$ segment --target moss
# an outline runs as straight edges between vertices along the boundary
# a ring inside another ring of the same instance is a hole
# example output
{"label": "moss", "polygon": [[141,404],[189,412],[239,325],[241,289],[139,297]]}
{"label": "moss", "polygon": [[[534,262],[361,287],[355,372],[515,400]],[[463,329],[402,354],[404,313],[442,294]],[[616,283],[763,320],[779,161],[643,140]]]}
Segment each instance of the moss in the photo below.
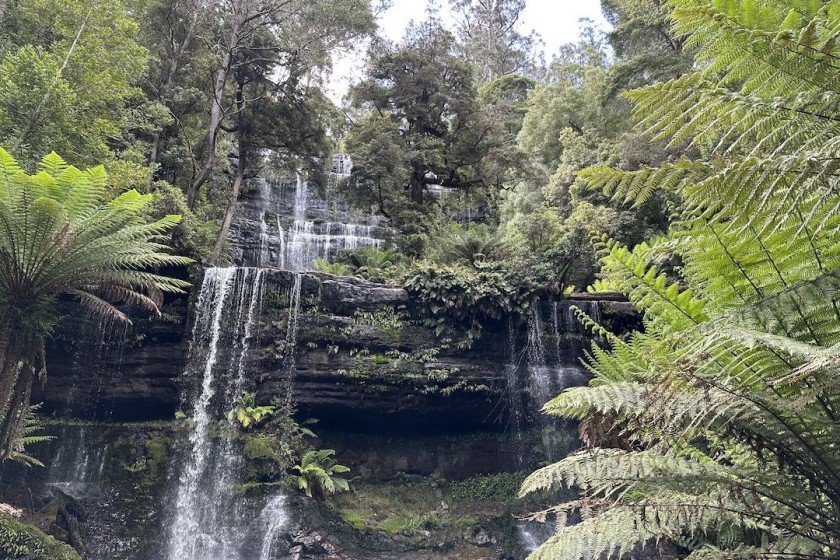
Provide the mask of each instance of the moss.
{"label": "moss", "polygon": [[377,528],[389,535],[392,536],[405,532],[409,527],[411,517],[401,515],[389,519],[379,524]]}
{"label": "moss", "polygon": [[81,560],[81,556],[69,545],[59,542],[36,527],[24,523],[6,514],[0,514],[0,557],[10,559],[43,560]]}
{"label": "moss", "polygon": [[168,454],[168,437],[160,432],[151,436],[145,443],[146,451],[149,458],[148,463],[149,468],[152,475],[156,476],[163,473],[163,470],[167,462]]}
{"label": "moss", "polygon": [[360,511],[348,508],[343,508],[338,511],[339,513],[346,522],[355,529],[359,531],[366,531],[372,528],[368,524],[366,519]]}
{"label": "moss", "polygon": [[511,503],[516,500],[519,489],[527,474],[526,472],[518,472],[514,473],[499,473],[491,475],[474,477],[452,483],[452,499],[460,502],[468,501]]}
{"label": "moss", "polygon": [[376,354],[372,356],[373,364],[382,365],[391,363],[394,359],[388,355],[382,354]]}

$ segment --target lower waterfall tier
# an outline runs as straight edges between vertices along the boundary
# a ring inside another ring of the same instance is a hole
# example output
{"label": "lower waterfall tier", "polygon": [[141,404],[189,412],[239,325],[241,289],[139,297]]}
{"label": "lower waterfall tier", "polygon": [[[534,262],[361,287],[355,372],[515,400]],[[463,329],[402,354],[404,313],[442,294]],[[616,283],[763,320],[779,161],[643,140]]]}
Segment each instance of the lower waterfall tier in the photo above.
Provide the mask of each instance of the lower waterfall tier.
{"label": "lower waterfall tier", "polygon": [[[524,465],[512,454],[509,435],[487,431],[435,436],[405,432],[398,436],[319,429],[319,444],[334,449],[353,474],[352,492],[334,496],[327,503],[305,498],[289,484],[245,491],[238,509],[224,514],[241,516],[244,543],[236,556],[208,557],[202,560],[327,560],[450,560],[456,558],[494,560],[521,558],[545,526],[517,521],[514,516],[524,514],[530,505],[515,500],[516,491],[526,473],[540,459],[536,454]],[[89,560],[159,560],[167,557],[166,529],[172,522],[171,506],[180,451],[185,447],[187,430],[182,420],[165,422],[92,424],[79,422],[49,426],[58,439],[33,446],[31,451],[47,463],[44,469],[24,469],[11,464],[4,467],[0,491],[1,500],[29,510],[24,519],[60,541],[72,543]],[[575,444],[576,430],[570,426],[558,430],[569,447]],[[539,434],[527,434],[529,445],[537,449]]]}

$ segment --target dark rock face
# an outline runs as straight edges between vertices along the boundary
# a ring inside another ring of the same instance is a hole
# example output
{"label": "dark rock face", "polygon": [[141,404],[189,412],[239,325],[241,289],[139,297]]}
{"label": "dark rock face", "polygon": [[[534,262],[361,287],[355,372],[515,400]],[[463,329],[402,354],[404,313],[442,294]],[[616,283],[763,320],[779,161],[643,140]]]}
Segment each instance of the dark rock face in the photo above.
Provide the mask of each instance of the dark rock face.
{"label": "dark rock face", "polygon": [[402,427],[406,424],[441,427],[485,424],[497,421],[503,408],[507,344],[489,343],[470,350],[447,349],[429,328],[420,325],[412,315],[409,296],[405,289],[315,273],[304,273],[301,278],[300,308],[297,315],[295,359],[290,363],[277,343],[289,337],[290,311],[285,298],[295,280],[294,274],[282,271],[270,271],[267,275],[261,328],[254,370],[260,372],[256,382],[260,399],[266,402],[284,395],[289,379],[293,380],[294,397],[301,414],[344,425],[367,426],[386,429]]}
{"label": "dark rock face", "polygon": [[[514,319],[487,325],[481,338],[471,349],[459,348],[455,341],[442,341],[420,321],[408,292],[400,287],[376,284],[354,278],[266,269],[261,317],[249,357],[249,390],[256,390],[262,403],[286,396],[290,379],[300,415],[339,425],[388,431],[416,427],[445,430],[506,424],[510,366],[526,343],[526,323]],[[48,349],[48,379],[45,387],[36,393],[36,402],[43,401],[47,411],[84,418],[122,420],[169,419],[180,406],[181,378],[188,349],[188,301],[181,299],[166,304],[163,319],[142,319],[126,330],[81,319],[68,318]],[[601,302],[602,320],[622,330],[638,320],[625,302]],[[574,364],[583,345],[589,344],[582,332],[566,327],[570,339],[556,342],[557,352]],[[553,311],[557,325],[557,306],[542,305],[548,330]],[[300,283],[299,305],[295,309],[291,295],[297,279]],[[560,330],[565,320],[561,311]],[[585,300],[577,305],[593,305]]]}
{"label": "dark rock face", "polygon": [[188,316],[186,299],[177,299],[166,304],[161,319],[132,314],[134,324],[128,327],[92,320],[88,317],[65,316],[54,339],[49,342],[47,349],[48,377],[45,386],[35,388],[33,402],[44,402],[45,411],[82,418],[95,419],[148,420],[172,417],[180,402],[177,379],[183,370],[185,360]]}

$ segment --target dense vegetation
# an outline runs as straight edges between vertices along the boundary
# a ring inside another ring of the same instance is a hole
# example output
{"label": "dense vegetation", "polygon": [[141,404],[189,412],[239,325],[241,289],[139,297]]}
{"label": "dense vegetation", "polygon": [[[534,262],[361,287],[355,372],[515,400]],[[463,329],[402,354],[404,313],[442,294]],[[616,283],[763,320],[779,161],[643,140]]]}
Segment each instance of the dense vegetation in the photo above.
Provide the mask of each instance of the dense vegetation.
{"label": "dense vegetation", "polygon": [[637,546],[658,544],[662,556],[698,558],[835,558],[840,547],[838,486],[837,345],[840,340],[837,164],[839,123],[836,98],[840,77],[835,46],[840,13],[836,2],[747,3],[719,2],[712,6],[688,0],[672,1],[674,29],[697,48],[697,69],[688,75],[630,92],[640,125],[649,133],[674,143],[690,140],[700,157],[632,172],[598,167],[582,173],[588,186],[639,205],[659,188],[679,195],[678,218],[666,235],[631,248],[609,241],[602,250],[603,283],[624,292],[645,312],[645,332],[625,341],[612,338],[612,350],[596,350],[589,365],[595,377],[589,387],[568,390],[546,406],[548,413],[581,419],[587,450],[537,472],[524,483],[523,492],[568,485],[583,489],[582,498],[553,509],[562,518],[576,510],[584,521],[562,530],[538,551],[535,558],[587,558],[604,553],[624,555]]}
{"label": "dense vegetation", "polygon": [[[113,0],[0,0],[0,271],[0,458],[33,463],[22,447],[36,438],[30,401],[33,383],[46,377],[44,342],[60,319],[59,305],[71,300],[116,321],[128,321],[126,309],[158,312],[164,293],[188,289],[189,263],[229,264],[228,231],[249,178],[304,172],[322,195],[336,189],[357,212],[382,216],[390,235],[382,249],[363,248],[314,263],[320,271],[403,285],[421,306],[415,319],[433,330],[443,349],[474,346],[486,323],[527,313],[536,295],[557,298],[574,291],[623,292],[644,315],[644,331],[616,337],[578,309],[578,319],[605,342],[590,351],[591,384],[567,390],[546,405],[546,413],[578,421],[585,449],[526,478],[521,494],[574,489],[580,496],[535,515],[557,517],[559,530],[533,557],[584,559],[627,555],[640,547],[654,547],[661,558],[836,558],[840,553],[840,470],[837,378],[840,337],[840,221],[839,0],[601,0],[612,29],[607,34],[582,21],[581,41],[566,45],[546,63],[538,54],[538,38],[517,31],[525,0],[453,0],[454,32],[433,7],[396,44],[376,34],[376,12],[385,7],[362,0]],[[321,498],[349,488],[330,449],[302,451],[311,432],[292,421],[286,403],[260,404],[246,392],[231,413],[250,459],[261,461],[269,479],[292,472],[305,494]],[[326,95],[333,52],[369,40],[368,63],[340,108]],[[355,163],[351,175],[336,185],[327,180],[327,161],[334,152],[348,152]],[[517,475],[496,479],[507,499]],[[8,534],[3,541],[27,547],[29,535]],[[497,491],[461,484],[454,495]],[[3,516],[0,531],[19,529]]]}

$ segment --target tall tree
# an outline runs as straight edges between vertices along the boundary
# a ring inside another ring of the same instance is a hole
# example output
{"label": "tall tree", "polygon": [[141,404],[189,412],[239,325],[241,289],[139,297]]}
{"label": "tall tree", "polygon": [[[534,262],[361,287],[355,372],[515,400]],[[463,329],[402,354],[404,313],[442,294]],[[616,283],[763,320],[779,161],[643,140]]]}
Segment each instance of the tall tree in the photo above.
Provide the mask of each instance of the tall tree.
{"label": "tall tree", "polygon": [[532,75],[534,68],[534,47],[537,39],[534,33],[525,36],[517,29],[521,15],[526,6],[525,0],[455,0],[450,4],[459,17],[457,30],[462,54],[465,59],[475,66],[479,81],[488,81],[506,74]]}
{"label": "tall tree", "polygon": [[304,168],[315,177],[321,170],[323,161],[328,157],[330,146],[325,125],[331,120],[329,113],[333,106],[318,89],[303,83],[302,68],[296,69],[281,82],[272,81],[271,66],[248,65],[240,67],[235,78],[237,89],[235,101],[234,127],[227,129],[235,136],[237,162],[234,172],[227,207],[217,239],[208,262],[217,263],[227,240],[229,228],[234,217],[241,188],[245,180],[258,174],[262,166],[269,162],[275,167]]}
{"label": "tall tree", "polygon": [[[223,31],[214,49],[218,61],[212,86],[208,120],[205,129],[205,137],[200,152],[203,162],[199,164],[186,192],[188,205],[192,208],[199,188],[206,183],[215,168],[219,135],[226,117],[236,111],[236,102],[231,103],[229,83],[232,73],[240,66],[254,60],[268,59],[276,65],[275,72],[285,74],[302,61],[306,61],[311,68],[326,67],[330,64],[329,52],[335,47],[361,35],[369,33],[373,28],[373,18],[369,2],[358,0],[225,0],[219,8],[219,15],[223,21]],[[260,56],[253,57],[258,47]]]}
{"label": "tall tree", "polygon": [[611,85],[609,93],[614,94],[624,89],[639,87],[649,83],[671,79],[689,71],[693,62],[693,49],[685,49],[686,37],[671,27],[669,19],[670,9],[666,0],[602,0],[603,14],[612,27],[608,38],[618,60],[611,70]]}
{"label": "tall tree", "polygon": [[43,146],[55,148],[81,165],[110,159],[113,145],[122,138],[132,117],[128,104],[142,98],[142,92],[136,85],[145,73],[148,53],[137,42],[139,27],[121,1],[101,2],[94,0],[40,0],[13,4],[14,26],[9,33],[12,44],[0,59],[0,142],[15,147],[20,157],[32,163]]}
{"label": "tall tree", "polygon": [[397,126],[402,153],[406,155],[405,167],[408,171],[407,191],[412,202],[423,203],[428,185],[439,184],[449,188],[467,191],[485,187],[484,179],[479,172],[479,165],[486,157],[493,138],[490,133],[493,127],[477,102],[477,93],[470,66],[457,54],[454,37],[435,20],[431,19],[412,28],[402,43],[396,46],[379,43],[374,46],[367,78],[352,89],[353,103],[358,110],[367,111],[369,118],[388,118]]}
{"label": "tall tree", "polygon": [[[161,28],[155,25],[146,35],[146,43],[157,57],[156,64],[152,65],[151,73],[149,97],[165,106],[169,112],[176,116],[181,111],[176,111],[174,98],[176,82],[182,64],[187,56],[194,53],[194,48],[199,30],[199,24],[210,14],[206,0],[163,0],[152,4],[147,12],[141,15],[146,20],[152,22],[162,22],[165,32],[161,34]],[[154,167],[157,163],[162,141],[162,132],[159,128],[153,132],[149,154],[149,163]]]}

